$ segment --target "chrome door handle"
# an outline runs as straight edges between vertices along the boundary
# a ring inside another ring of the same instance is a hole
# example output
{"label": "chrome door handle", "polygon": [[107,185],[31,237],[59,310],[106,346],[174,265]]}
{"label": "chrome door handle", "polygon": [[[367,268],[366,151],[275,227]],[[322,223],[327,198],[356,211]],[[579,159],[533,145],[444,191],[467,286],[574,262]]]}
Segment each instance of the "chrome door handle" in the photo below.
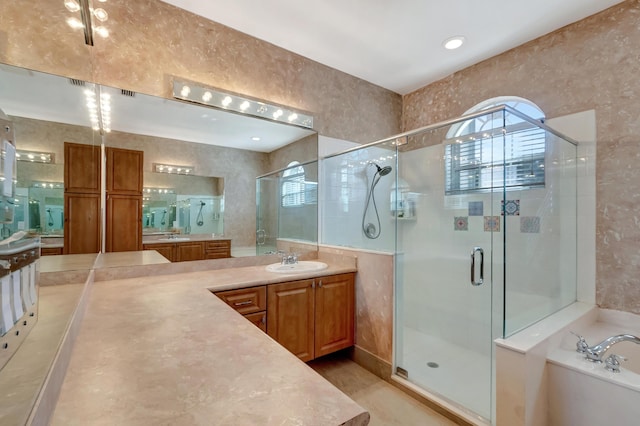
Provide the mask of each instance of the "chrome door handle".
{"label": "chrome door handle", "polygon": [[[471,284],[474,286],[479,286],[483,284],[484,272],[484,250],[480,247],[474,247],[471,253]],[[475,280],[475,260],[477,251],[480,253],[480,277],[478,281]]]}

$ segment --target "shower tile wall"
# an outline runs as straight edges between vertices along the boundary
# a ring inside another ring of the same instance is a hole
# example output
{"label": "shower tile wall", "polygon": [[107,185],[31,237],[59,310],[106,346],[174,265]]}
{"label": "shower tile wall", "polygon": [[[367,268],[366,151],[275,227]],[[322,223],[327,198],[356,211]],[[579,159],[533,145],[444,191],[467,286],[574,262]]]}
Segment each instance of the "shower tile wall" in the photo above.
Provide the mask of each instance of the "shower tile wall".
{"label": "shower tile wall", "polygon": [[[395,223],[390,210],[390,197],[395,174],[395,153],[391,150],[374,147],[323,160],[321,183],[323,197],[321,205],[322,223],[321,241],[325,244],[393,253],[395,249]],[[366,238],[362,229],[362,219],[369,187],[376,169],[373,165],[368,164],[372,161],[382,167],[391,166],[394,171],[380,179],[374,190],[376,207],[371,200],[365,223],[371,222],[378,226],[374,209],[377,208],[380,221],[380,236],[375,239]]]}

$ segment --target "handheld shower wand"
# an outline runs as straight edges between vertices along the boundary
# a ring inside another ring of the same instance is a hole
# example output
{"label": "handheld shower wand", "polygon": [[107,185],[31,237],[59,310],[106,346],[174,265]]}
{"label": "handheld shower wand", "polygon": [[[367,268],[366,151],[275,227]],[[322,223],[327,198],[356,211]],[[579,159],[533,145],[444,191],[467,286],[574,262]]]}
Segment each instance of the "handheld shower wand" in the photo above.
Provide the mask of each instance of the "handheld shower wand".
{"label": "handheld shower wand", "polygon": [[54,224],[54,220],[52,216],[51,209],[49,208],[47,208],[46,211],[48,215],[48,223],[47,223],[49,227],[52,227]]}
{"label": "handheld shower wand", "polygon": [[[377,169],[373,176],[368,192],[362,219],[362,229],[366,237],[370,239],[375,239],[379,237],[381,232],[381,224],[379,214],[376,203],[375,198],[374,190],[382,176],[386,176],[392,171],[392,167],[390,166],[381,167],[374,162],[369,162],[368,165],[374,165]],[[365,219],[370,203],[372,202],[374,209],[376,218],[377,226],[370,222],[365,225]]]}
{"label": "handheld shower wand", "polygon": [[196,222],[197,226],[203,226],[204,223],[202,211],[204,206],[206,205],[206,203],[202,201],[200,201],[200,208],[197,217]]}

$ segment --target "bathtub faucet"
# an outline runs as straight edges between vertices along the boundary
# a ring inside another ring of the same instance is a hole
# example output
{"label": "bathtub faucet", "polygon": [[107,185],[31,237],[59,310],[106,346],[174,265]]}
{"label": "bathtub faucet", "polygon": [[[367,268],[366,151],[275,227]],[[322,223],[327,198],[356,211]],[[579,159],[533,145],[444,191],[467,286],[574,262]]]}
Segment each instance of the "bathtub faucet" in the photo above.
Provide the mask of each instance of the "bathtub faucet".
{"label": "bathtub faucet", "polygon": [[602,362],[602,358],[605,352],[614,345],[621,342],[626,341],[632,342],[640,345],[640,338],[633,335],[627,334],[622,334],[620,335],[612,336],[608,338],[596,345],[591,347],[587,348],[585,353],[588,360],[599,363]]}

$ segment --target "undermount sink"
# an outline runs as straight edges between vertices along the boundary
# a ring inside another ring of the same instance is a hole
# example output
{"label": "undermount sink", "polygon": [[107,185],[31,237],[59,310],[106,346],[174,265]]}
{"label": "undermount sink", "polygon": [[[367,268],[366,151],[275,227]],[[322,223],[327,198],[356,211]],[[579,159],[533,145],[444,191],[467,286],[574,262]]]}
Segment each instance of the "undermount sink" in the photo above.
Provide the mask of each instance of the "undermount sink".
{"label": "undermount sink", "polygon": [[169,242],[173,242],[190,241],[190,238],[186,237],[179,237],[177,238],[161,238],[156,240],[156,241]]}
{"label": "undermount sink", "polygon": [[266,267],[266,270],[270,272],[281,273],[291,273],[310,272],[324,270],[329,266],[326,263],[317,261],[299,261],[298,263],[290,264],[283,264],[279,263],[271,264]]}

